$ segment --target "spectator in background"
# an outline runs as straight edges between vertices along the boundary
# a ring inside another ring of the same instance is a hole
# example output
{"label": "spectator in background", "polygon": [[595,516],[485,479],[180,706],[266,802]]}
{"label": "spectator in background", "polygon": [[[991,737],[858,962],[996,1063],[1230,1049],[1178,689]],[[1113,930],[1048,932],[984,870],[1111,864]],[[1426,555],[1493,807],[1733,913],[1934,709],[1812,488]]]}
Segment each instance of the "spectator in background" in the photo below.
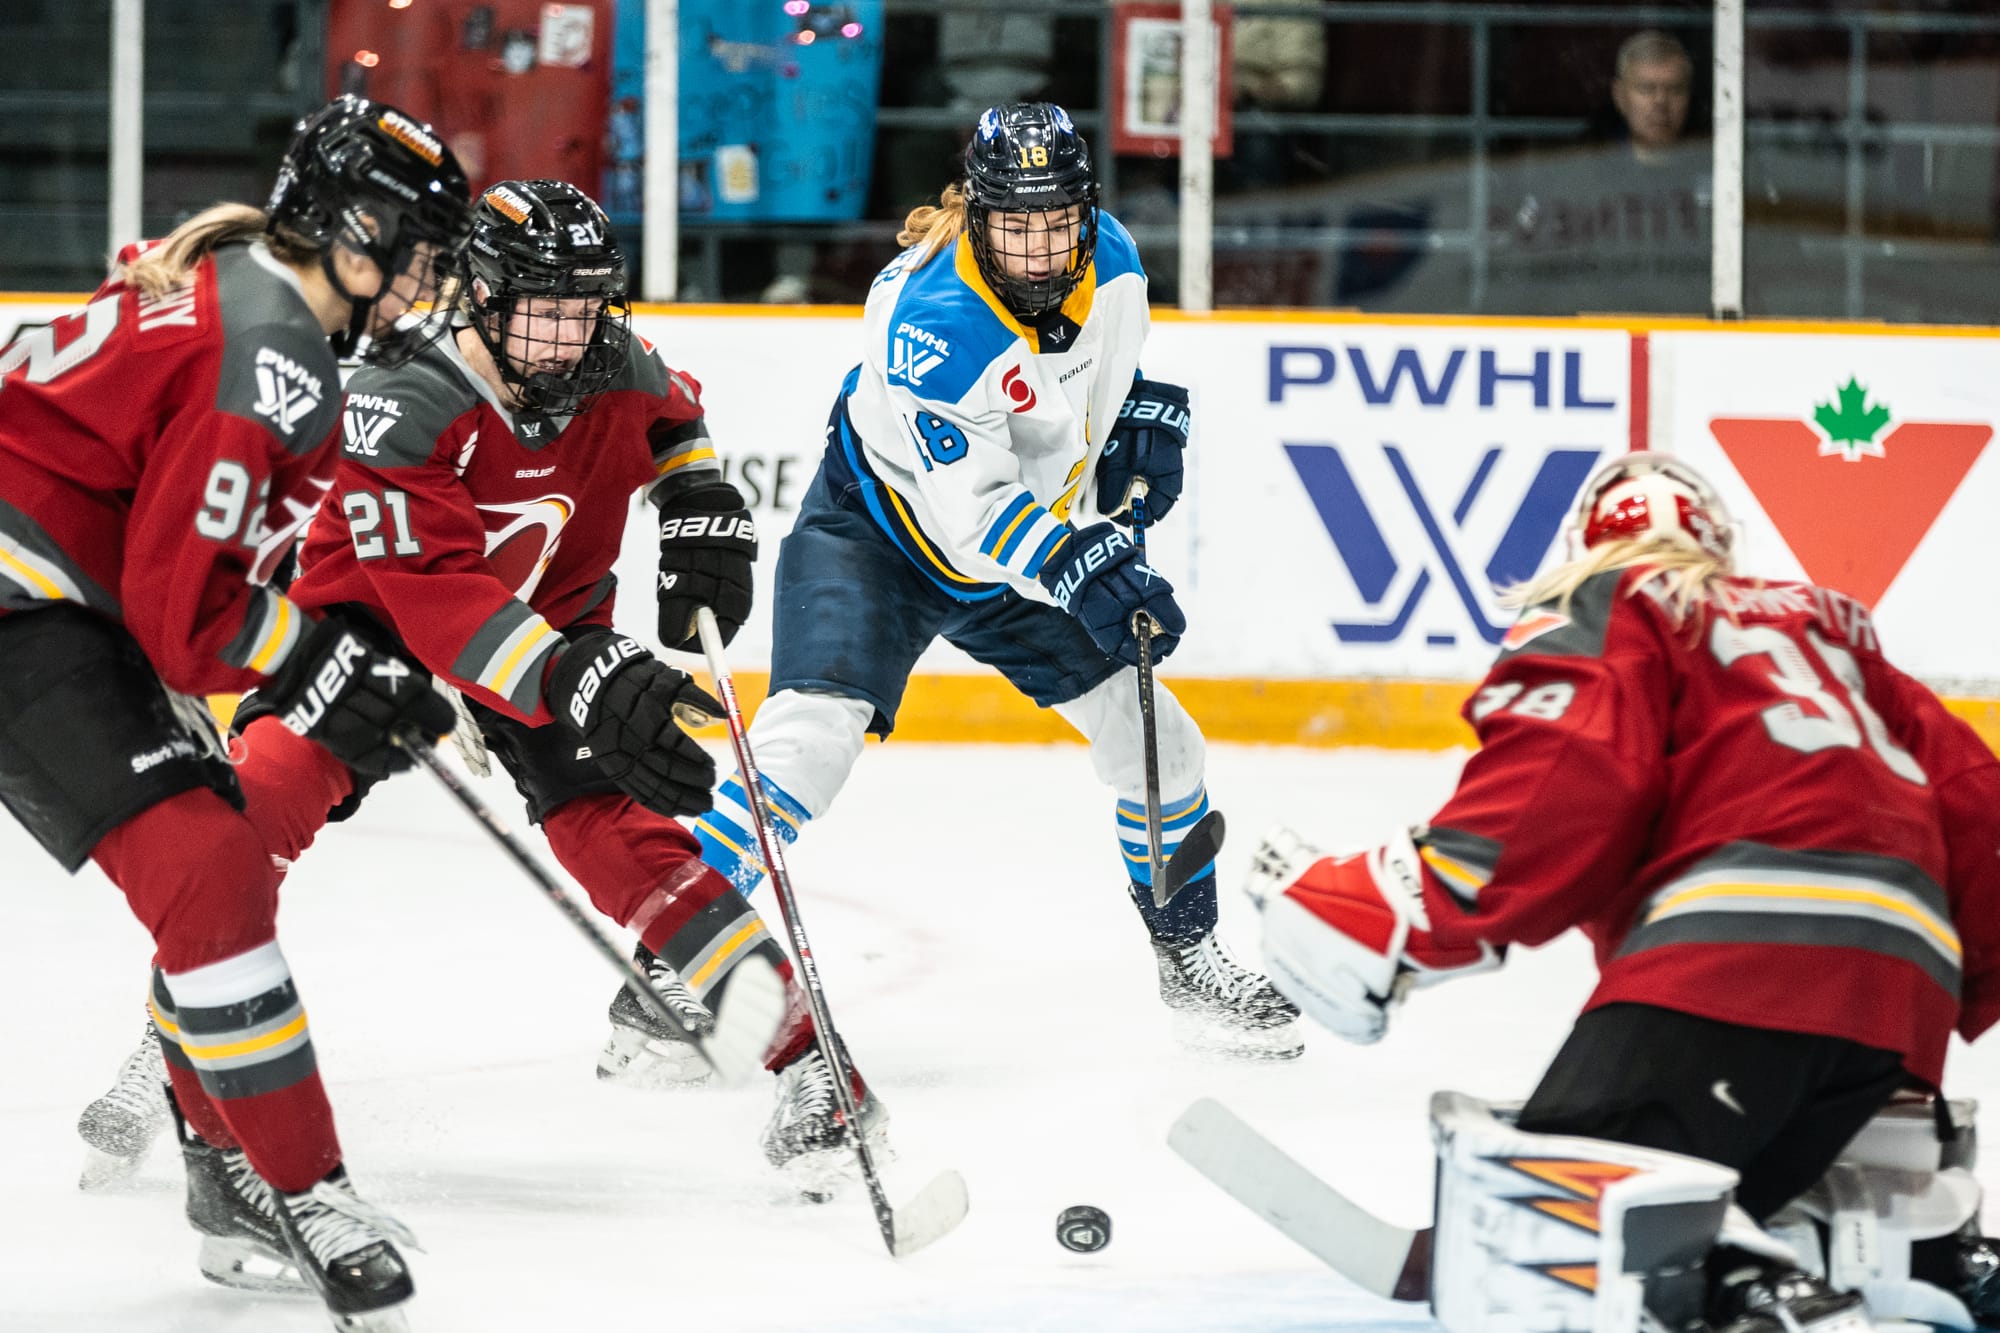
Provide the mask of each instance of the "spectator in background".
{"label": "spectator in background", "polygon": [[1682,138],[1690,112],[1693,63],[1681,41],[1664,32],[1650,28],[1631,35],[1618,49],[1612,99],[1625,126],[1633,154],[1640,162],[1660,161]]}

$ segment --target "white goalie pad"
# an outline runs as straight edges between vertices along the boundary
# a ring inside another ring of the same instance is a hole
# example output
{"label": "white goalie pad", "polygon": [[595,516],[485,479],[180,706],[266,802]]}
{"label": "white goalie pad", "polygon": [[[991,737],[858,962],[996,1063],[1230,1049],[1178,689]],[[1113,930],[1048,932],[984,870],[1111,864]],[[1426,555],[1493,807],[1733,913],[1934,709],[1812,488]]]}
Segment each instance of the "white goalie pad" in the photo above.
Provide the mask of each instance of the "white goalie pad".
{"label": "white goalie pad", "polygon": [[1702,1264],[1722,1226],[1738,1178],[1735,1172],[1706,1161],[1589,1138],[1527,1133],[1497,1118],[1491,1105],[1462,1093],[1440,1092],[1432,1100],[1430,1117],[1440,1166],[1431,1294],[1435,1315],[1450,1333],[1552,1333],[1557,1330],[1631,1333],[1699,1314],[1704,1286]]}
{"label": "white goalie pad", "polygon": [[1956,1296],[1910,1276],[1911,1248],[1918,1242],[1951,1234],[1979,1216],[1983,1191],[1970,1170],[1976,1158],[1975,1101],[1959,1098],[1948,1103],[1955,1134],[1949,1142],[1941,1139],[1933,1103],[1927,1099],[1892,1103],[1863,1127],[1819,1183],[1771,1219],[1770,1228],[1799,1251],[1802,1267],[1838,1288],[1860,1290],[1877,1317],[1914,1321],[1945,1329],[1974,1329],[1977,1323]]}

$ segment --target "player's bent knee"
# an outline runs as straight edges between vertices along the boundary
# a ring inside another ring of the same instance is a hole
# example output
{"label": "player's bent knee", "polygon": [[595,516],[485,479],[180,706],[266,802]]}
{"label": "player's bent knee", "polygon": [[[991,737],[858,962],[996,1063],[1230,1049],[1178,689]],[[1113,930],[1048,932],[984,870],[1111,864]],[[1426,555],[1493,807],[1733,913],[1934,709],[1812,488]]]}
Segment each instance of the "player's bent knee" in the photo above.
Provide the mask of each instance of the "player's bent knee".
{"label": "player's bent knee", "polygon": [[768,697],[759,706],[749,733],[760,773],[774,782],[814,819],[824,814],[845,783],[864,746],[868,725],[874,714],[873,704],[824,691],[784,690]]}
{"label": "player's bent knee", "polygon": [[183,792],[147,809],[104,836],[93,857],[122,891],[157,943],[159,964],[169,971],[182,971],[240,954],[274,939],[279,875],[266,848],[251,824],[211,790],[197,789]]}

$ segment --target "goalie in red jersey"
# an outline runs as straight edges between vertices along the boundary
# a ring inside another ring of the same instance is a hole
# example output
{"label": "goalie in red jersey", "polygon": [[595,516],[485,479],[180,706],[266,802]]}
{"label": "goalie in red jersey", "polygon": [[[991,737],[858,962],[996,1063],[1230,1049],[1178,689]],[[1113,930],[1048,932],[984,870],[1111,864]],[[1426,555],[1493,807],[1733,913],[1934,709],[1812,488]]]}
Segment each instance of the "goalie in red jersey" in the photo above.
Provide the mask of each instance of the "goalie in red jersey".
{"label": "goalie in red jersey", "polygon": [[[1710,485],[1681,461],[1641,452],[1617,459],[1588,483],[1572,530],[1573,556],[1516,593],[1523,612],[1464,712],[1480,741],[1451,797],[1429,822],[1364,853],[1326,858],[1285,832],[1266,839],[1253,873],[1271,978],[1310,1015],[1355,1042],[1375,1042],[1408,990],[1498,966],[1509,944],[1538,945],[1574,927],[1594,942],[1601,978],[1570,1036],[1519,1115],[1444,1133],[1432,1299],[1449,1328],[1592,1327],[1591,1292],[1549,1276],[1576,1241],[1481,1229],[1475,1197],[1510,1196],[1480,1162],[1589,1155],[1592,1140],[1650,1152],[1638,1174],[1664,1182],[1687,1157],[1736,1173],[1734,1216],[1696,1287],[1634,1262],[1649,1311],[1668,1326],[1738,1330],[1868,1328],[1859,1306],[1964,1327],[2000,1316],[2000,1255],[1979,1236],[1968,1124],[1955,1128],[1939,1093],[1948,1036],[1977,1037],[2000,1016],[2000,765],[1973,731],[1883,656],[1868,610],[1837,591],[1736,575],[1733,527]],[[1846,1240],[1863,1217],[1876,1243],[1854,1250]],[[1609,1275],[1591,1268],[1600,1306],[1611,1299]]]}

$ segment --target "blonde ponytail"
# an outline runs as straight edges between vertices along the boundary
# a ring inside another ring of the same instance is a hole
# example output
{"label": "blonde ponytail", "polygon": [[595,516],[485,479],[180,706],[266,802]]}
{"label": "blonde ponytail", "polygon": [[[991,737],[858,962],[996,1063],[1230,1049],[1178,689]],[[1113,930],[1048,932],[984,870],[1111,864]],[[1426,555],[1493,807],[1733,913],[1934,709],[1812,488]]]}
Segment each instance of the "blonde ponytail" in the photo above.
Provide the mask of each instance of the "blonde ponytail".
{"label": "blonde ponytail", "polygon": [[920,268],[942,249],[949,247],[966,228],[967,201],[963,186],[957,183],[948,186],[942,191],[937,205],[921,205],[908,214],[896,241],[906,247],[922,243],[925,251],[911,268]]}
{"label": "blonde ponytail", "polygon": [[226,243],[260,237],[266,238],[274,257],[287,264],[300,265],[317,257],[319,249],[290,234],[267,235],[267,217],[261,210],[239,203],[219,203],[188,219],[141,256],[121,267],[120,280],[141,290],[147,297],[156,299],[186,283],[189,273],[202,259]]}
{"label": "blonde ponytail", "polygon": [[1675,627],[1698,626],[1699,613],[1710,603],[1713,592],[1732,571],[1727,563],[1691,545],[1655,539],[1616,539],[1599,545],[1502,594],[1501,605],[1515,609],[1555,602],[1557,610],[1566,613],[1578,588],[1596,574],[1644,565],[1647,571],[1629,590],[1634,593],[1653,582],[1661,585],[1658,595]]}

